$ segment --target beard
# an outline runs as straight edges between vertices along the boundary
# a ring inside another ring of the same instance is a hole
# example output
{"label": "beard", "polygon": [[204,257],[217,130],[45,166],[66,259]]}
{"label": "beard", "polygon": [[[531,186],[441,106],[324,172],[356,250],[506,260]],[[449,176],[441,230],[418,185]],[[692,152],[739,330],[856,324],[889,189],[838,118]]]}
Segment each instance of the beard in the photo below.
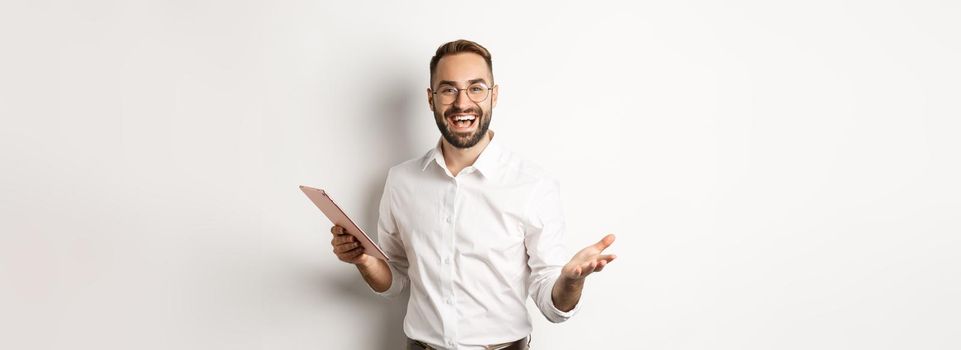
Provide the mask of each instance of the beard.
{"label": "beard", "polygon": [[[443,137],[453,146],[457,148],[469,148],[475,146],[486,135],[491,121],[492,111],[487,111],[482,113],[478,113],[484,110],[475,104],[476,108],[460,109],[456,107],[452,107],[442,114],[435,108],[434,113],[435,121]],[[478,126],[472,133],[468,134],[452,132],[448,123],[449,116],[462,113],[471,113],[476,115],[478,119],[475,122]]]}

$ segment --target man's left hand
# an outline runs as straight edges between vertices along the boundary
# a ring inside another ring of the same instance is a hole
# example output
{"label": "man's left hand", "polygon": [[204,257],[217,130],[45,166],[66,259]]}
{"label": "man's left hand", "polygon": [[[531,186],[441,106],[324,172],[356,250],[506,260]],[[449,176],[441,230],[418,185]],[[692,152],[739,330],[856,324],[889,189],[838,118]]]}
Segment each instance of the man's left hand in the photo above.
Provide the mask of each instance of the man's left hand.
{"label": "man's left hand", "polygon": [[616,255],[611,254],[607,255],[600,254],[615,241],[615,237],[613,234],[607,234],[602,240],[583,249],[573,256],[571,260],[563,267],[561,276],[571,281],[575,281],[583,279],[592,273],[601,271],[604,267],[616,258]]}

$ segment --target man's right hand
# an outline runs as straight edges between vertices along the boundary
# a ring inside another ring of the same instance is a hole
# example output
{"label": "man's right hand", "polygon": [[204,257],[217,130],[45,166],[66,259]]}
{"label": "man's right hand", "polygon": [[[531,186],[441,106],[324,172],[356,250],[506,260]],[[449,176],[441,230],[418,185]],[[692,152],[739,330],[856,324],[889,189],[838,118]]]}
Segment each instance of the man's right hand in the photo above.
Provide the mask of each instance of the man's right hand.
{"label": "man's right hand", "polygon": [[331,243],[335,254],[339,260],[348,263],[353,264],[357,267],[365,281],[375,292],[382,293],[389,289],[392,283],[392,274],[386,262],[366,254],[364,248],[356,238],[346,232],[343,227],[334,225],[331,229],[333,236]]}
{"label": "man's right hand", "polygon": [[333,236],[331,242],[334,252],[338,259],[344,262],[357,265],[365,265],[372,257],[366,254],[364,249],[356,238],[345,231],[343,227],[334,225],[331,229]]}

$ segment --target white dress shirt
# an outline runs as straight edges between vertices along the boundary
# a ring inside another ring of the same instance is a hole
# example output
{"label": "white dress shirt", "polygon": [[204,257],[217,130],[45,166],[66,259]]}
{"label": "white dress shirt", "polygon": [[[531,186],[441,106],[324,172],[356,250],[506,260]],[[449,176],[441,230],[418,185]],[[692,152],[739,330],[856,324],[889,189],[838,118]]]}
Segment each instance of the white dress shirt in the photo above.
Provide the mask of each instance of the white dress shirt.
{"label": "white dress shirt", "polygon": [[465,167],[455,178],[446,166],[439,141],[436,147],[421,157],[410,160],[390,168],[379,209],[378,231],[379,243],[391,261],[392,282],[389,289],[379,294],[388,297],[397,296],[409,284],[411,291],[404,326],[406,336],[439,348],[470,349],[517,340],[530,335],[532,327],[525,303],[529,295],[543,315],[551,322],[563,322],[572,316],[580,306],[566,313],[556,309],[551,296],[553,286],[563,266],[570,258],[563,241],[565,227],[557,182],[537,166],[502,148],[494,136],[472,166]]}

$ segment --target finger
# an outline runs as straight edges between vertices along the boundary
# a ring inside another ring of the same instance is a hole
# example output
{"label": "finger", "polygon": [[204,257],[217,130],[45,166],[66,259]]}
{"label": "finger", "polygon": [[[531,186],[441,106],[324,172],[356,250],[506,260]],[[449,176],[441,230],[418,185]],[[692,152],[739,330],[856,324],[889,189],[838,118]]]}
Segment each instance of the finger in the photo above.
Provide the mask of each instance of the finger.
{"label": "finger", "polygon": [[338,245],[334,247],[334,252],[340,254],[357,248],[361,246],[360,245],[359,243],[343,243],[345,244]]}
{"label": "finger", "polygon": [[594,260],[598,265],[594,272],[597,272],[602,270],[604,266],[608,265],[611,262],[616,258],[616,255],[610,254],[612,255],[600,255],[595,257]]}
{"label": "finger", "polygon": [[364,248],[360,247],[357,247],[357,248],[349,250],[340,255],[348,259],[353,258],[362,254],[364,254]]}
{"label": "finger", "polygon": [[345,243],[334,247],[337,252],[345,252],[356,248],[361,247],[361,244],[357,242],[352,242],[354,243]]}
{"label": "finger", "polygon": [[593,261],[587,261],[582,264],[579,268],[580,268],[580,272],[578,273],[578,277],[584,277],[588,275],[594,271],[597,265],[597,262]]}
{"label": "finger", "polygon": [[615,238],[616,237],[612,234],[608,234],[598,242],[594,244],[594,248],[595,248],[602,251],[608,247],[614,242]]}
{"label": "finger", "polygon": [[364,249],[360,249],[356,251],[351,253],[347,256],[345,260],[348,262],[353,263],[360,257],[366,255]]}
{"label": "finger", "polygon": [[364,253],[364,249],[362,247],[358,247],[341,253],[338,253],[337,256],[340,260],[347,261],[357,257],[358,256]]}
{"label": "finger", "polygon": [[334,225],[331,230],[332,234],[337,235],[342,235],[347,234],[344,228],[340,226]]}
{"label": "finger", "polygon": [[342,244],[339,244],[334,246],[334,253],[342,253],[360,246],[360,244],[356,243],[346,243]]}
{"label": "finger", "polygon": [[562,271],[562,273],[566,276],[570,278],[574,278],[575,279],[580,278],[583,270],[582,266],[580,266],[584,264],[575,264],[577,265],[573,265],[565,266],[565,267]]}
{"label": "finger", "polygon": [[350,235],[338,235],[333,238],[331,242],[334,245],[338,245],[346,243],[356,242],[356,238],[354,236]]}
{"label": "finger", "polygon": [[608,254],[610,255],[599,255],[594,258],[595,261],[604,261],[605,263],[608,262],[613,261],[616,257],[616,255],[612,254]]}
{"label": "finger", "polygon": [[606,260],[600,260],[598,263],[598,265],[594,272],[598,272],[602,271],[605,266],[606,266],[607,262]]}
{"label": "finger", "polygon": [[364,252],[362,252],[350,258],[346,261],[349,263],[353,264],[357,264],[361,262],[361,259],[365,256],[369,256]]}

